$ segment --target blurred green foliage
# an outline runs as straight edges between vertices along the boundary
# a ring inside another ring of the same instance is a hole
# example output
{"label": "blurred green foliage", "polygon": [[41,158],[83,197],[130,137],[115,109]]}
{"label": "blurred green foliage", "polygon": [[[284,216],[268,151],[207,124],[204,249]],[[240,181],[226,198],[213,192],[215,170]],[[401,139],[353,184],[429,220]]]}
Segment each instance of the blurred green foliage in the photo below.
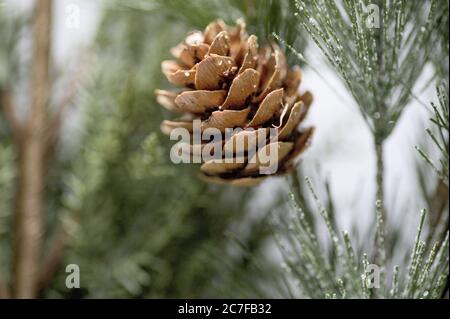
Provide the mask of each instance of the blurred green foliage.
{"label": "blurred green foliage", "polygon": [[[288,13],[287,2],[269,1],[205,1],[188,2],[172,0],[168,1],[131,1],[108,6],[97,35],[95,51],[98,59],[82,97],[83,130],[80,149],[70,167],[64,171],[65,191],[61,214],[63,223],[74,230],[69,252],[66,257],[66,263],[79,263],[82,275],[81,297],[233,297],[262,295],[261,290],[257,286],[263,276],[270,282],[277,271],[272,269],[267,277],[270,262],[256,268],[252,259],[259,254],[270,232],[265,221],[267,212],[250,219],[248,203],[252,193],[251,189],[239,189],[207,185],[195,178],[197,167],[174,165],[168,159],[171,142],[159,132],[159,123],[170,115],[154,102],[153,89],[169,86],[160,72],[160,62],[169,56],[169,49],[180,41],[189,29],[202,29],[212,20],[222,18],[229,23],[238,18],[245,18],[250,32],[258,34],[262,42],[269,40],[269,36],[274,29],[293,39],[299,39],[292,26],[285,24],[280,15]],[[63,278],[57,278],[47,296],[67,296],[67,292],[60,284]]]}
{"label": "blurred green foliage", "polygon": [[[196,14],[187,14],[197,20],[168,18],[169,1],[166,6],[151,10],[138,10],[130,5],[107,5],[93,45],[90,51],[89,69],[84,72],[85,78],[76,98],[74,111],[67,113],[66,122],[75,122],[75,128],[62,141],[70,140],[75,150],[61,143],[54,158],[49,163],[46,191],[46,211],[45,255],[47,255],[53,238],[57,236],[60,225],[68,232],[69,238],[63,261],[49,287],[42,291],[41,297],[135,297],[214,297],[223,296],[238,297],[255,290],[239,287],[235,278],[245,276],[249,282],[260,274],[253,268],[249,255],[256,255],[263,245],[269,232],[264,222],[265,214],[250,218],[248,203],[253,190],[216,186],[203,183],[196,177],[197,167],[190,165],[173,165],[168,158],[172,142],[159,131],[160,121],[171,116],[155,102],[153,91],[157,88],[170,87],[160,72],[160,61],[169,57],[169,49],[180,41],[190,29],[204,27],[222,11],[212,11],[205,7]],[[3,280],[9,281],[12,225],[11,209],[14,190],[15,153],[8,128],[1,114],[0,119],[0,268]],[[9,68],[22,64],[20,54],[15,54],[19,37],[17,20],[2,16],[0,22],[8,26],[0,30],[13,40],[13,44],[2,45],[0,64]],[[65,287],[65,264],[79,264],[81,276],[81,289],[70,290]],[[24,89],[25,77],[17,79],[9,77],[7,85],[18,91]],[[237,240],[245,249],[236,249]],[[8,69],[5,73],[23,74]]]}
{"label": "blurred green foliage", "polygon": [[[107,2],[95,41],[91,49],[91,62],[76,101],[76,108],[65,120],[77,123],[70,133],[70,139],[77,142],[74,150],[61,143],[56,156],[50,161],[46,193],[46,251],[60,224],[69,233],[69,240],[62,264],[48,288],[42,292],[41,297],[89,298],[102,297],[128,298],[169,297],[261,297],[324,296],[324,292],[340,294],[342,290],[336,276],[340,266],[337,250],[347,247],[333,247],[332,239],[325,247],[306,238],[308,232],[299,228],[286,217],[291,217],[287,202],[281,197],[273,202],[282,220],[269,225],[266,220],[273,206],[255,212],[250,205],[254,190],[208,185],[197,179],[195,165],[173,165],[169,159],[169,151],[173,142],[159,132],[160,121],[172,115],[156,104],[153,89],[171,87],[160,72],[160,62],[169,57],[169,49],[180,41],[191,29],[203,29],[211,20],[222,18],[228,23],[243,17],[246,21],[249,32],[257,34],[261,42],[272,40],[271,35],[275,32],[298,52],[303,52],[307,42],[297,23],[293,23],[293,1],[261,0],[131,0]],[[15,172],[15,152],[6,122],[0,112],[0,273],[8,282],[12,220],[11,212]],[[17,42],[26,19],[2,15],[0,19],[0,88],[7,85],[19,92],[25,87],[21,78],[24,66],[17,52]],[[322,210],[315,208],[301,176],[291,178],[294,201],[300,206],[303,215],[294,215],[316,232],[322,229],[317,222]],[[261,253],[273,231],[289,242],[295,264],[289,264],[291,259],[285,257],[287,276],[279,275],[280,267]],[[81,289],[70,290],[65,287],[65,264],[79,264],[81,273]],[[337,230],[334,208],[329,186],[325,183],[323,192],[328,226]],[[330,289],[321,291],[314,275],[323,270],[320,266],[327,267],[326,275],[332,277]],[[448,65],[437,54],[434,60],[440,76],[448,73]],[[306,278],[307,292],[299,294],[294,287]],[[309,261],[317,255],[325,262],[314,269]],[[354,247],[358,262],[362,254],[358,242]],[[372,259],[377,252],[369,251],[368,259]],[[367,246],[375,248],[368,239],[364,237]],[[290,55],[290,63],[300,62]],[[388,240],[394,250],[394,240]],[[358,273],[352,279],[357,283]],[[446,45],[448,57],[448,35]]]}
{"label": "blurred green foliage", "polygon": [[[304,52],[308,42],[306,35],[300,24],[291,22],[292,15],[295,10],[295,0],[289,0],[197,0],[193,1],[177,0],[130,0],[125,3],[122,1],[117,1],[117,5],[123,8],[144,12],[157,12],[168,20],[175,24],[184,23],[192,26],[198,29],[203,29],[207,23],[219,18],[231,25],[238,19],[242,18],[245,20],[249,34],[255,34],[258,38],[260,44],[275,40],[272,35],[274,33],[284,39],[285,43],[289,45],[299,52]],[[290,64],[300,64],[303,62],[298,60],[291,50],[287,50],[284,43],[278,43],[284,50]]]}
{"label": "blurred green foliage", "polygon": [[[160,71],[160,61],[168,57],[169,48],[177,43],[193,25],[181,22],[174,23],[154,11],[146,12],[120,7],[107,9],[97,36],[95,51],[98,55],[88,81],[81,96],[82,129],[80,147],[69,168],[64,171],[64,196],[60,214],[62,222],[71,232],[70,246],[64,264],[74,263],[80,265],[82,289],[73,295],[63,286],[65,273],[62,268],[46,297],[217,297],[218,282],[225,282],[222,262],[231,254],[237,254],[229,247],[233,240],[225,233],[230,232],[239,237],[232,227],[245,217],[251,190],[212,186],[196,179],[196,167],[171,164],[169,157],[169,149],[173,142],[159,132],[159,123],[169,116],[154,100],[153,89],[168,86]],[[245,229],[246,235],[244,241],[254,241],[254,249],[258,250],[267,234],[259,228]],[[248,272],[239,252],[227,269],[231,272]],[[219,250],[221,255],[217,261],[210,258]]]}

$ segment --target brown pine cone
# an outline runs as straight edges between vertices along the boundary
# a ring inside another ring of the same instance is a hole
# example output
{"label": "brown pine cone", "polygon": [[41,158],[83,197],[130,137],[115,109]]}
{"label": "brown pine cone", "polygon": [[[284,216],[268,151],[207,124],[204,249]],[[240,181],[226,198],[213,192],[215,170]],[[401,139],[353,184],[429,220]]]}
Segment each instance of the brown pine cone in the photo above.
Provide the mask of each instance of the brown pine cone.
{"label": "brown pine cone", "polygon": [[[275,43],[258,49],[257,36],[248,36],[243,22],[238,21],[236,27],[228,27],[222,20],[210,23],[203,32],[193,32],[188,35],[185,41],[172,49],[171,53],[178,61],[169,60],[162,62],[162,71],[170,82],[185,89],[174,91],[156,90],[157,101],[170,111],[183,114],[179,120],[162,122],[161,128],[164,133],[169,134],[176,128],[185,128],[192,134],[195,127],[194,120],[201,120],[199,127],[203,133],[208,128],[219,129],[223,139],[217,143],[221,151],[218,155],[210,151],[215,159],[201,160],[200,177],[211,182],[247,186],[257,184],[267,177],[267,172],[261,173],[263,152],[270,155],[270,144],[277,149],[276,158],[276,171],[272,171],[269,175],[279,175],[288,173],[295,167],[294,160],[309,144],[315,128],[308,128],[300,132],[297,128],[306,115],[313,98],[309,91],[301,95],[297,92],[302,76],[300,68],[296,66],[289,70],[284,54]],[[204,141],[197,145],[193,145],[192,138],[186,154],[191,160],[201,153],[209,141]],[[241,131],[226,139],[226,129],[242,128]],[[261,143],[261,137],[267,146],[255,148],[256,139]],[[224,160],[226,154],[233,154],[231,162]],[[270,128],[276,129],[276,136],[270,135]],[[254,153],[249,151],[254,146]]]}

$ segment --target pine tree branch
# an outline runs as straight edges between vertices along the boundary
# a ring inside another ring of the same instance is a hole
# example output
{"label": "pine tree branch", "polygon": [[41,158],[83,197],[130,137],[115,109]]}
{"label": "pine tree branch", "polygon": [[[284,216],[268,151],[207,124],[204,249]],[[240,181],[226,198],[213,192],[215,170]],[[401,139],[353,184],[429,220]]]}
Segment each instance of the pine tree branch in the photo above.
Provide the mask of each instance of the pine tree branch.
{"label": "pine tree branch", "polygon": [[384,154],[384,150],[383,141],[375,138],[375,143],[376,165],[376,201],[379,201],[380,205],[381,218],[385,221],[386,216],[386,212],[384,204],[385,199],[384,196],[384,160],[383,158]]}
{"label": "pine tree branch", "polygon": [[30,78],[30,97],[31,105],[26,124],[23,142],[19,150],[18,175],[16,194],[16,205],[14,215],[14,232],[12,294],[13,298],[33,298],[37,296],[38,290],[38,266],[40,262],[42,247],[43,220],[42,216],[43,204],[43,193],[45,176],[44,169],[45,137],[45,130],[50,88],[51,84],[49,74],[51,43],[52,0],[38,0],[35,5],[32,30],[33,34],[33,51]]}
{"label": "pine tree branch", "polygon": [[383,283],[383,288],[377,291],[380,297],[385,295],[384,286],[385,274],[386,254],[385,237],[386,231],[385,227],[386,221],[386,214],[384,190],[384,152],[383,137],[379,135],[375,135],[374,139],[376,159],[376,223],[377,227],[376,238],[376,246],[377,248],[375,254],[376,262],[380,267],[380,279]]}
{"label": "pine tree branch", "polygon": [[58,269],[64,256],[64,253],[68,237],[67,232],[63,229],[57,230],[57,232],[55,237],[50,245],[49,253],[42,266],[40,271],[39,280],[39,291],[43,291],[46,287],[47,288]]}
{"label": "pine tree branch", "polygon": [[69,110],[75,96],[78,91],[78,85],[82,74],[84,70],[83,58],[81,58],[80,63],[81,64],[77,66],[76,70],[72,75],[64,91],[65,93],[60,100],[56,103],[55,107],[56,111],[55,115],[51,119],[46,131],[46,148],[47,158],[51,154],[53,150],[58,139],[62,123],[64,116]]}
{"label": "pine tree branch", "polygon": [[[56,113],[51,120],[51,122],[46,131],[46,143],[44,159],[46,165],[53,154],[60,132],[63,120],[65,115],[69,110],[75,96],[78,91],[77,87],[84,68],[80,63],[69,82],[65,90],[66,93],[56,105]],[[50,251],[40,271],[39,278],[38,290],[41,291],[48,287],[54,275],[57,271],[62,259],[63,258],[67,240],[67,235],[66,230],[62,229],[57,232],[56,236],[50,246]]]}

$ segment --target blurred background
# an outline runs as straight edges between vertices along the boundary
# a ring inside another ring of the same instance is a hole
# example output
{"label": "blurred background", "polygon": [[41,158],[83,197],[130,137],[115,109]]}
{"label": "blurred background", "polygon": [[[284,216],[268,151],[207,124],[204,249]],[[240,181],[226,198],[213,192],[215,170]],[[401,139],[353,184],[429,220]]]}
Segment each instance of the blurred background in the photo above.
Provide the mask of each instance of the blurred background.
{"label": "blurred background", "polygon": [[[259,297],[283,297],[281,257],[272,237],[274,230],[270,221],[273,211],[284,211],[291,177],[270,178],[260,186],[242,189],[207,184],[196,179],[196,165],[173,165],[169,158],[170,141],[159,130],[159,122],[172,116],[157,104],[153,93],[155,88],[171,88],[160,70],[160,62],[170,56],[169,50],[183,39],[189,30],[202,30],[212,19],[221,18],[230,23],[241,16],[246,20],[249,31],[264,37],[275,31],[283,35],[283,24],[275,24],[280,30],[262,29],[260,20],[267,20],[268,8],[259,13],[253,1],[154,1],[150,0],[132,1],[57,0],[53,1],[49,82],[49,107],[46,123],[55,123],[57,135],[41,168],[45,173],[42,210],[43,222],[42,265],[33,265],[40,280],[35,295],[46,298]],[[372,136],[347,89],[315,45],[299,26],[295,48],[303,53],[306,61],[292,60],[302,66],[304,73],[302,88],[313,92],[315,99],[306,124],[316,126],[316,134],[299,167],[298,177],[310,176],[319,189],[319,194],[331,202],[339,226],[352,232],[355,241],[361,249],[369,245],[365,239],[374,233],[375,185],[375,158]],[[385,143],[385,203],[391,228],[398,248],[394,260],[401,261],[408,254],[417,226],[420,209],[431,205],[429,194],[435,194],[437,179],[428,169],[413,146],[419,145],[437,160],[440,153],[424,134],[430,115],[430,101],[436,101],[435,87],[432,80],[436,68],[428,62],[414,88],[412,98],[393,133]],[[8,90],[15,106],[18,122],[24,122],[34,98],[30,74],[33,67],[33,38],[31,18],[36,0],[5,0],[0,2],[0,87]],[[13,216],[18,179],[16,143],[6,113],[0,114],[0,279],[7,288],[14,282]],[[67,264],[80,265],[81,289],[69,289],[65,286]],[[448,196],[448,188],[442,191],[444,197]]]}

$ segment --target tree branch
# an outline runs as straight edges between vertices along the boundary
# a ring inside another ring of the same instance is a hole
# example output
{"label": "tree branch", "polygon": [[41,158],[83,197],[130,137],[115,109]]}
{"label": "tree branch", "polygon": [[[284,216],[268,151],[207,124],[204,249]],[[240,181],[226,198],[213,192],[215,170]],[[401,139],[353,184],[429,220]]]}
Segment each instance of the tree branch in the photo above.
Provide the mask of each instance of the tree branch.
{"label": "tree branch", "polygon": [[38,292],[39,266],[41,261],[43,224],[43,193],[45,182],[45,166],[44,162],[45,146],[45,132],[51,83],[49,74],[50,64],[52,13],[52,0],[38,0],[35,5],[32,30],[33,34],[33,51],[30,76],[30,98],[31,104],[24,131],[23,140],[19,149],[17,186],[16,193],[16,205],[14,215],[12,294],[13,298],[35,298]]}
{"label": "tree branch", "polygon": [[[385,281],[385,269],[384,269],[386,262],[386,247],[385,242],[386,228],[385,230],[386,215],[384,185],[384,156],[383,139],[376,135],[375,136],[374,140],[375,144],[376,164],[376,223],[377,227],[376,238],[376,243],[377,249],[375,258],[377,263],[381,268],[380,279],[383,283],[383,288]],[[384,294],[384,290],[380,290],[380,295]]]}
{"label": "tree branch", "polygon": [[41,268],[39,276],[39,290],[42,291],[47,288],[58,269],[64,256],[64,252],[68,237],[67,233],[64,229],[60,229],[57,233],[51,244],[50,251],[48,255]]}
{"label": "tree branch", "polygon": [[47,128],[46,133],[46,153],[51,154],[58,139],[59,134],[64,116],[67,112],[77,92],[77,87],[83,68],[81,67],[77,67],[77,71],[73,74],[72,78],[69,82],[65,91],[66,93],[61,99],[55,106],[56,112]]}

